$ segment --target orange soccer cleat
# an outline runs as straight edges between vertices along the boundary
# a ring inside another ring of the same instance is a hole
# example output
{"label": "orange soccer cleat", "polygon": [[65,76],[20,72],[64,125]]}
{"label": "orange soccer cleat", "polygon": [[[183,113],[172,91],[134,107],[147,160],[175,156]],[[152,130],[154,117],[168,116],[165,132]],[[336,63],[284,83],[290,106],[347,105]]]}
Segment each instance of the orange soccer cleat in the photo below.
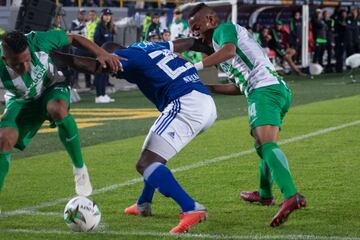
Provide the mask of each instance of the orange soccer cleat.
{"label": "orange soccer cleat", "polygon": [[149,203],[138,204],[136,203],[132,205],[124,210],[124,213],[128,215],[143,216],[143,217],[150,216],[152,215],[151,210],[151,204]]}
{"label": "orange soccer cleat", "polygon": [[178,234],[188,232],[190,228],[194,225],[206,220],[208,216],[207,210],[205,208],[204,210],[196,211],[192,211],[180,214],[180,221],[178,225],[172,229],[170,231],[171,234]]}

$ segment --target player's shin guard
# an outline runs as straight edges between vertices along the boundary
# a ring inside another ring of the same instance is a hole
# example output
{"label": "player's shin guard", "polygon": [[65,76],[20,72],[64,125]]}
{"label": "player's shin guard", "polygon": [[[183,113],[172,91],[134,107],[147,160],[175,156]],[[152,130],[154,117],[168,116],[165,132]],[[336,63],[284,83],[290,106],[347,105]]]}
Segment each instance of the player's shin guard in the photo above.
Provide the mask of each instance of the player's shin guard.
{"label": "player's shin guard", "polygon": [[273,197],[272,190],[272,178],[270,169],[267,165],[265,161],[262,159],[262,155],[260,151],[260,147],[257,147],[255,146],[257,153],[258,154],[260,158],[259,171],[259,189],[258,189],[260,197],[267,199]]}
{"label": "player's shin guard", "polygon": [[259,187],[259,196],[265,199],[271,198],[273,197],[272,188],[272,178],[270,169],[267,165],[265,161],[266,160],[260,159],[259,172],[259,178],[260,182]]}
{"label": "player's shin guard", "polygon": [[142,192],[140,196],[137,201],[137,204],[140,205],[146,202],[147,203],[151,203],[152,201],[155,190],[151,185],[144,180],[144,187]]}
{"label": "player's shin guard", "polygon": [[61,120],[56,122],[56,124],[58,128],[58,133],[61,141],[65,147],[72,160],[73,164],[76,168],[82,168],[84,164],[83,161],[81,150],[80,139],[78,130],[77,125],[72,115],[68,114],[66,117]]}
{"label": "player's shin guard", "polygon": [[187,194],[176,180],[170,170],[163,164],[156,162],[147,167],[144,172],[144,178],[146,182],[154,188],[157,188],[160,193],[167,197],[171,198],[179,204],[183,212],[191,211],[195,209],[195,201]]}
{"label": "player's shin guard", "polygon": [[3,187],[5,178],[8,172],[10,163],[11,153],[9,152],[0,152],[0,193]]}
{"label": "player's shin guard", "polygon": [[275,142],[269,142],[260,146],[259,149],[264,160],[266,164],[270,169],[271,175],[276,183],[279,187],[282,193],[284,199],[287,199],[297,193],[297,191],[292,179],[292,177],[289,168],[287,159],[285,155]]}

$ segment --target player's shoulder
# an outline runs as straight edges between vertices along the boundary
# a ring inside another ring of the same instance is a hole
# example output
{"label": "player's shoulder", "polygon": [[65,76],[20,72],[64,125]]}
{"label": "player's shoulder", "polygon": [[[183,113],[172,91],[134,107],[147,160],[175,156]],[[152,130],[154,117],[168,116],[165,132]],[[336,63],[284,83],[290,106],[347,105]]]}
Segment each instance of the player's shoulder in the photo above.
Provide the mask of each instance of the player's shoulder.
{"label": "player's shoulder", "polygon": [[29,44],[30,45],[34,45],[38,44],[41,49],[41,44],[46,44],[47,41],[51,41],[54,39],[58,40],[60,38],[67,38],[67,34],[64,30],[58,29],[57,30],[39,31],[32,31],[26,34],[25,35]]}

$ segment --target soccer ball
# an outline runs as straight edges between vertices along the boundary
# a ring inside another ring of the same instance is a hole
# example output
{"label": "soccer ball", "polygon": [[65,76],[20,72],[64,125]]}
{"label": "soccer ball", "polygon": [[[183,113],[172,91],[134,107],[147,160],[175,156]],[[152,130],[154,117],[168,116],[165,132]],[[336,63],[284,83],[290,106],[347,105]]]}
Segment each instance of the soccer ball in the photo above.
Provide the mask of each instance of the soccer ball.
{"label": "soccer ball", "polygon": [[99,209],[96,203],[88,198],[82,196],[78,196],[70,200],[65,207],[64,212],[64,219],[68,227],[73,231],[80,232],[84,232],[93,231],[97,227],[99,223],[101,218],[101,214]]}

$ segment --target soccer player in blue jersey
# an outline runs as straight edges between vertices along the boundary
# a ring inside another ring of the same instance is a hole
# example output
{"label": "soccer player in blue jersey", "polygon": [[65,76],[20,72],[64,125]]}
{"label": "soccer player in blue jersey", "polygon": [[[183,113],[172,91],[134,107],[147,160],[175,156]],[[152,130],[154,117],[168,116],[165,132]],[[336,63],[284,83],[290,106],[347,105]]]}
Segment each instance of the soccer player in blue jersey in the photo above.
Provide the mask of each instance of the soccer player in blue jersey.
{"label": "soccer player in blue jersey", "polygon": [[[127,60],[121,60],[123,70],[116,74],[117,78],[125,79],[130,82],[137,84],[139,88],[148,99],[153,102],[161,113],[151,128],[145,140],[140,158],[136,165],[136,169],[144,178],[144,188],[136,203],[125,209],[125,214],[141,216],[151,216],[151,205],[155,189],[165,196],[171,198],[180,205],[182,212],[180,216],[181,220],[177,226],[170,230],[170,233],[176,234],[188,231],[190,227],[207,218],[207,211],[205,207],[197,202],[185,192],[165,164],[197,135],[211,126],[216,118],[216,106],[206,87],[201,82],[195,67],[190,63],[173,53],[173,47],[171,42],[140,42],[120,50],[117,44],[111,43],[106,46],[107,50],[120,57]],[[94,61],[86,62],[79,58],[63,61],[81,71],[96,72]]]}

